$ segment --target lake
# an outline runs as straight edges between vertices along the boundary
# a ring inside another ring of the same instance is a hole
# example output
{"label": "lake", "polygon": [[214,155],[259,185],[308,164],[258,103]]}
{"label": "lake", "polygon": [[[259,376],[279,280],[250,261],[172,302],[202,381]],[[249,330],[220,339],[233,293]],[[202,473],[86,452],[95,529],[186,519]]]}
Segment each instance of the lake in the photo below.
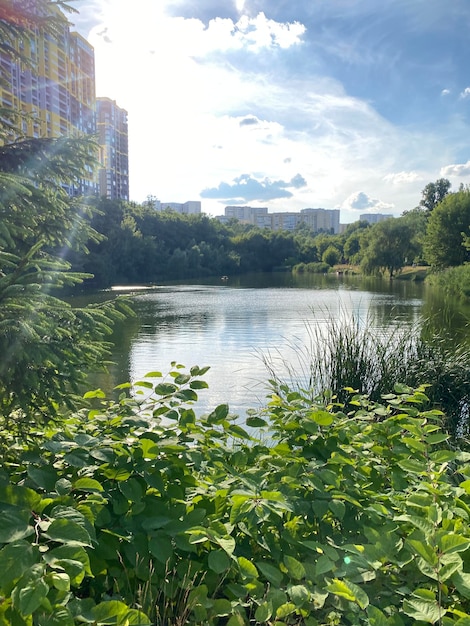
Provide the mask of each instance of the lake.
{"label": "lake", "polygon": [[109,390],[115,385],[129,380],[136,381],[151,371],[169,372],[173,360],[189,368],[194,365],[211,367],[205,377],[210,389],[200,391],[196,409],[199,414],[209,412],[219,404],[228,403],[232,412],[242,415],[249,408],[256,408],[266,403],[268,377],[267,360],[282,377],[286,362],[298,375],[297,382],[301,384],[304,374],[312,326],[324,327],[330,318],[355,319],[370,325],[380,333],[391,333],[396,329],[411,328],[425,317],[433,317],[437,328],[448,328],[457,342],[466,335],[466,323],[470,316],[468,309],[442,300],[422,283],[330,275],[291,276],[290,272],[232,277],[225,282],[218,278],[190,283],[153,286],[115,287],[107,297],[123,293],[131,298],[136,317],[117,325],[113,338],[115,348],[111,359],[116,363],[105,377],[99,376],[92,382]]}

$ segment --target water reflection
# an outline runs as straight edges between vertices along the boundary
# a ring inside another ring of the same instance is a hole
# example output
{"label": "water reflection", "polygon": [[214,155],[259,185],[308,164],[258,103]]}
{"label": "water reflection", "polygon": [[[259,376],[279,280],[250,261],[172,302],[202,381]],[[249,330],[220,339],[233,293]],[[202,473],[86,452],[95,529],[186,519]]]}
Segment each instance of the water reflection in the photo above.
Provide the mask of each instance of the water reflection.
{"label": "water reflection", "polygon": [[212,367],[205,377],[210,389],[199,392],[198,412],[208,412],[223,402],[228,402],[233,412],[243,414],[247,408],[259,406],[266,402],[268,373],[262,358],[268,355],[287,361],[301,373],[303,365],[299,358],[299,350],[308,346],[311,339],[309,324],[326,325],[330,319],[355,319],[370,325],[380,333],[390,333],[395,329],[412,328],[425,317],[433,318],[436,329],[446,328],[456,337],[465,336],[466,313],[454,303],[443,304],[442,300],[437,299],[421,284],[399,281],[385,281],[344,276],[294,276],[287,274],[260,274],[237,277],[221,284],[220,279],[213,279],[197,284],[178,284],[130,292],[136,317],[117,326],[113,338],[116,347],[113,354],[114,365],[106,379],[94,379],[109,390],[116,384],[129,380],[137,380],[150,371],[168,372],[172,360],[189,367],[195,365]]}

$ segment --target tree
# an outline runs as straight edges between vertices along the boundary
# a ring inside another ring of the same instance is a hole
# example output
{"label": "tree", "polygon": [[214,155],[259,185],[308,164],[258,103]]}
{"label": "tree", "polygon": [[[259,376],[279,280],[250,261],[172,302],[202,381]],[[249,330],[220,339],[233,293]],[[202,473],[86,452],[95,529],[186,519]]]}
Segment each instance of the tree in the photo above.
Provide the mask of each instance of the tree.
{"label": "tree", "polygon": [[430,216],[427,227],[424,248],[427,261],[433,266],[439,269],[452,266],[458,266],[470,261],[470,251],[466,242],[470,234],[470,190],[464,189],[456,193],[448,195],[434,210]]}
{"label": "tree", "polygon": [[[0,149],[0,355],[0,415],[4,425],[25,429],[34,422],[56,416],[61,405],[70,407],[74,405],[73,393],[77,393],[90,368],[102,362],[108,352],[105,336],[110,333],[113,319],[121,316],[112,304],[106,303],[97,308],[75,309],[57,296],[57,290],[83,282],[87,275],[71,271],[67,258],[72,250],[85,251],[88,240],[98,241],[100,235],[90,227],[91,209],[79,199],[68,197],[64,187],[83,177],[94,161],[97,146],[90,138],[60,139],[28,138],[3,145]],[[18,3],[17,20],[12,22],[11,3],[4,4],[0,13],[0,33],[7,44],[19,31],[25,39],[31,36],[30,27],[52,29],[57,16],[49,21],[47,8],[54,3],[38,1],[33,12],[25,14],[24,3]],[[11,135],[11,125],[0,121],[0,135],[4,142]],[[14,46],[7,46],[2,49],[16,58]]]}
{"label": "tree", "polygon": [[322,261],[327,264],[331,267],[339,263],[341,255],[340,251],[334,246],[330,245],[323,253],[322,257]]}
{"label": "tree", "polygon": [[424,207],[430,214],[434,209],[449,193],[451,185],[450,181],[444,178],[440,178],[435,182],[428,183],[422,192],[422,198],[420,202],[420,206]]}
{"label": "tree", "polygon": [[391,279],[397,271],[401,270],[408,261],[415,256],[416,250],[413,240],[414,232],[410,225],[402,218],[391,218],[376,224],[367,231],[361,266],[365,274],[381,273],[385,271],[389,272]]}
{"label": "tree", "polygon": [[78,392],[88,370],[102,361],[108,352],[104,339],[117,312],[109,302],[98,308],[75,309],[57,296],[57,290],[83,282],[87,275],[70,271],[70,264],[66,259],[70,250],[86,250],[86,242],[91,238],[96,240],[100,237],[89,225],[89,208],[78,200],[68,196],[63,186],[89,162],[91,146],[90,139],[27,140],[0,148],[0,268],[0,351],[2,358],[0,365],[0,410],[5,419],[15,411],[29,421],[55,415],[58,405],[63,402],[73,405],[72,392]]}

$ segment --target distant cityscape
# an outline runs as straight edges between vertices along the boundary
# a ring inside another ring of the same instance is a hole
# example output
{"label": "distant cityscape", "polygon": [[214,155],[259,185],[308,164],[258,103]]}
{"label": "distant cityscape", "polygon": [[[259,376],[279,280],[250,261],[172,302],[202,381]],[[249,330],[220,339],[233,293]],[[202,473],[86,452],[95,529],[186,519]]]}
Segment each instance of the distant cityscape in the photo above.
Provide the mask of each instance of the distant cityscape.
{"label": "distant cityscape", "polygon": [[[17,52],[31,61],[28,66],[4,53],[0,53],[0,108],[21,112],[21,117],[12,120],[16,131],[11,134],[12,141],[22,136],[52,138],[66,136],[92,135],[97,137],[99,145],[99,169],[70,187],[70,195],[96,195],[110,199],[129,201],[128,113],[111,98],[96,96],[94,49],[79,33],[71,31],[64,15],[63,27],[52,34],[35,29],[30,40],[18,38],[15,44]],[[315,232],[341,233],[347,225],[340,224],[340,209],[306,208],[298,212],[285,211],[269,212],[268,207],[226,206],[223,215],[215,217],[223,223],[235,219],[243,223],[267,229],[293,231],[302,223]],[[158,211],[170,209],[182,214],[202,214],[201,201],[163,202],[151,196],[146,203]],[[372,224],[394,216],[387,214],[361,214],[359,218]],[[22,0],[13,0],[13,4],[21,11]],[[51,9],[60,12],[56,6]]]}

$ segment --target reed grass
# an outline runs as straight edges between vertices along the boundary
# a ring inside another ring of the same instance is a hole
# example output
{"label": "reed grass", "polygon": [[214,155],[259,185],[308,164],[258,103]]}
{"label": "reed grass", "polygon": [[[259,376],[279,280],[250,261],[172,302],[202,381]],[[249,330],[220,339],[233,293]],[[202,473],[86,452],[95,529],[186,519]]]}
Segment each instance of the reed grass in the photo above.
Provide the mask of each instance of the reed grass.
{"label": "reed grass", "polygon": [[303,393],[313,400],[322,396],[328,399],[335,396],[339,402],[347,402],[351,388],[375,401],[379,401],[383,395],[393,391],[395,384],[399,383],[415,387],[423,384],[428,385],[427,390],[430,406],[441,409],[445,414],[445,427],[456,437],[466,436],[470,429],[470,348],[464,345],[456,347],[444,336],[435,333],[426,321],[418,322],[410,329],[392,323],[388,328],[379,328],[370,314],[364,319],[354,313],[350,318],[343,314],[338,317],[330,314],[320,322],[306,322],[308,338],[307,344],[293,337],[288,343],[297,357],[293,360],[284,358],[281,352],[267,354],[262,357],[269,374],[271,391],[282,395],[294,390]]}

